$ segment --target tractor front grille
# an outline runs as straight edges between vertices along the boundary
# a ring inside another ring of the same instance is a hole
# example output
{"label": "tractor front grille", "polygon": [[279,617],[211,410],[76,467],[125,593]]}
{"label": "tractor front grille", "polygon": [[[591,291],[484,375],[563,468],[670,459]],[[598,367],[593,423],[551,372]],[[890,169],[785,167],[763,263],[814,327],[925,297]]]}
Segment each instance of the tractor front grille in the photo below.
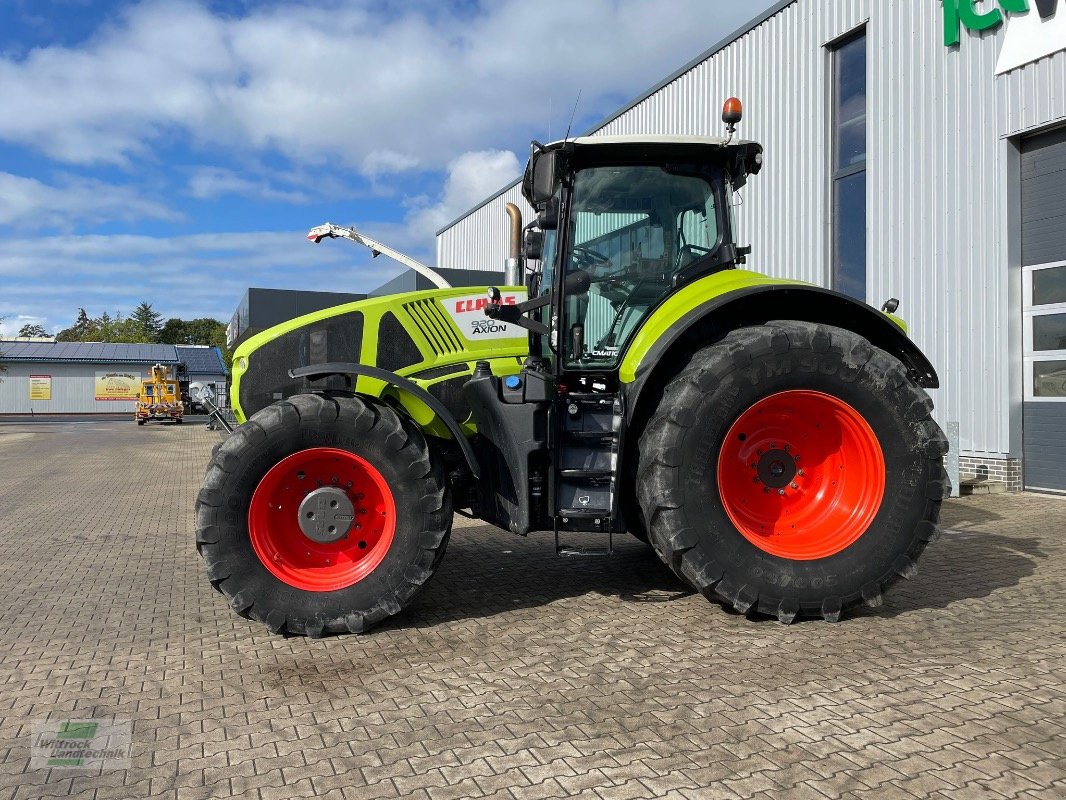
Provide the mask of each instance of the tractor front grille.
{"label": "tractor front grille", "polygon": [[334,376],[312,383],[305,379],[293,379],[288,376],[288,370],[298,367],[329,362],[359,362],[364,315],[360,312],[350,312],[311,323],[281,335],[257,348],[248,357],[249,365],[240,382],[239,397],[243,412],[248,417],[277,400],[316,389],[342,389],[347,385],[343,376]]}
{"label": "tractor front grille", "polygon": [[464,346],[449,318],[435,299],[415,300],[404,305],[404,309],[425,337],[438,356],[463,352]]}

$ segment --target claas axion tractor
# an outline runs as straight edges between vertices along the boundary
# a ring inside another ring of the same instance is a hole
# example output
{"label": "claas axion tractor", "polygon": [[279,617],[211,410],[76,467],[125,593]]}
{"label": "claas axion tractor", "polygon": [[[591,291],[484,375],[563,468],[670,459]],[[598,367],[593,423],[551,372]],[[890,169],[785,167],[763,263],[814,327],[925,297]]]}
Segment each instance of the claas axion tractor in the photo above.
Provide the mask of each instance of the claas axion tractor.
{"label": "claas axion tractor", "polygon": [[[650,544],[665,566],[703,595],[743,613],[834,621],[856,604],[878,605],[891,583],[914,574],[921,551],[936,537],[940,503],[949,489],[942,463],[947,446],[924,388],[938,386],[934,368],[911,341],[891,299],[881,311],[838,293],[741,269],[750,249],[736,243],[732,196],[763,166],[761,145],[733,138],[740,102],[726,103],[727,138],[596,136],[533,145],[521,188],[537,217],[526,229],[512,205],[507,287],[451,288],[434,270],[398,255],[442,288],[363,300],[294,319],[250,338],[233,354],[232,405],[240,425],[215,451],[197,501],[197,546],[212,582],[236,612],[288,635],[362,632],[402,610],[433,575],[445,552],[455,510],[517,534],[554,531],[557,551],[577,554],[626,531]],[[394,252],[352,230],[326,224],[310,232],[313,240],[346,236],[381,251]]]}

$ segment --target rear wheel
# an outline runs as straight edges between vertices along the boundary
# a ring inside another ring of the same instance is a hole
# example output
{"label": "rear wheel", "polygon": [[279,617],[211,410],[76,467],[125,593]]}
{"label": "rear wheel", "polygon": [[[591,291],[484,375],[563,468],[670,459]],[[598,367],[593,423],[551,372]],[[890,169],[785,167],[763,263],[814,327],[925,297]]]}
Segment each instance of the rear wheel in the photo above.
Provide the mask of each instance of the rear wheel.
{"label": "rear wheel", "polygon": [[272,631],[315,636],[336,632],[362,632],[405,607],[434,573],[446,546],[451,524],[450,499],[442,469],[431,456],[421,431],[386,405],[361,398],[301,394],[263,409],[228,437],[213,456],[197,504],[197,548],[207,563],[209,578],[239,614],[265,623]]}
{"label": "rear wheel", "polygon": [[927,542],[934,538],[941,500],[948,490],[942,463],[947,441],[931,417],[932,402],[897,360],[857,335],[835,327],[787,321],[736,330],[719,343],[695,353],[687,368],[668,385],[660,405],[641,438],[637,492],[657,553],[680,576],[705,594],[744,613],[755,609],[789,623],[798,616],[820,616],[835,622],[845,609],[863,602],[879,606],[884,590],[900,577],[910,577]]}

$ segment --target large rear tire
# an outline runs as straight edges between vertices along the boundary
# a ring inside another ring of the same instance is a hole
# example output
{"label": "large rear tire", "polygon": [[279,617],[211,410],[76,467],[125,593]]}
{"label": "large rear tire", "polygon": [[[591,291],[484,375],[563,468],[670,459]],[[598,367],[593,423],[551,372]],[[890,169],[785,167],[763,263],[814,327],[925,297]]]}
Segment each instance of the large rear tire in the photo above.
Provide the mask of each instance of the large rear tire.
{"label": "large rear tire", "polygon": [[231,434],[213,456],[197,501],[197,549],[207,564],[209,578],[239,615],[265,623],[273,632],[319,636],[329,633],[364,632],[404,608],[434,573],[446,548],[452,517],[450,495],[444,475],[418,427],[386,405],[365,398],[316,395],[298,395],[264,408]]}
{"label": "large rear tire", "polygon": [[720,342],[696,352],[686,368],[670,382],[640,441],[637,493],[657,553],[677,575],[705,594],[743,613],[756,610],[788,623],[798,617],[817,616],[837,622],[843,611],[858,604],[880,605],[884,590],[901,577],[911,577],[927,543],[936,537],[940,503],[949,490],[942,462],[948,443],[931,416],[932,402],[899,361],[854,333],[830,326],[783,320],[733,331]]}

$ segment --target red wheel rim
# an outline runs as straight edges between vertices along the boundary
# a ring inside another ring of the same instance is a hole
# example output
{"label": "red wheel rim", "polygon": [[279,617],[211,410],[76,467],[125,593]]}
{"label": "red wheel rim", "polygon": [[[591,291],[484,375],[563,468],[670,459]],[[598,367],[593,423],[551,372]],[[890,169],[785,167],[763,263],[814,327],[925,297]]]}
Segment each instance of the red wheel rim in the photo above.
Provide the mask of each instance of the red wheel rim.
{"label": "red wheel rim", "polygon": [[[395,501],[386,481],[379,471],[363,458],[344,450],[329,448],[312,448],[292,454],[276,464],[262,478],[253,495],[249,511],[249,534],[254,551],[268,571],[285,583],[299,589],[322,592],[343,589],[358,582],[374,571],[386,555],[394,539],[396,520]],[[336,487],[351,501],[354,518],[345,538],[330,542],[320,542],[308,537],[300,527],[299,509],[306,496],[320,487]]]}
{"label": "red wheel rim", "polygon": [[831,556],[850,546],[868,529],[882,503],[885,486],[885,460],[877,437],[861,414],[842,400],[817,391],[791,390],[765,397],[743,412],[728,431],[718,457],[717,478],[721,501],[733,525],[750,543],[773,555],[794,560],[812,560]]}

